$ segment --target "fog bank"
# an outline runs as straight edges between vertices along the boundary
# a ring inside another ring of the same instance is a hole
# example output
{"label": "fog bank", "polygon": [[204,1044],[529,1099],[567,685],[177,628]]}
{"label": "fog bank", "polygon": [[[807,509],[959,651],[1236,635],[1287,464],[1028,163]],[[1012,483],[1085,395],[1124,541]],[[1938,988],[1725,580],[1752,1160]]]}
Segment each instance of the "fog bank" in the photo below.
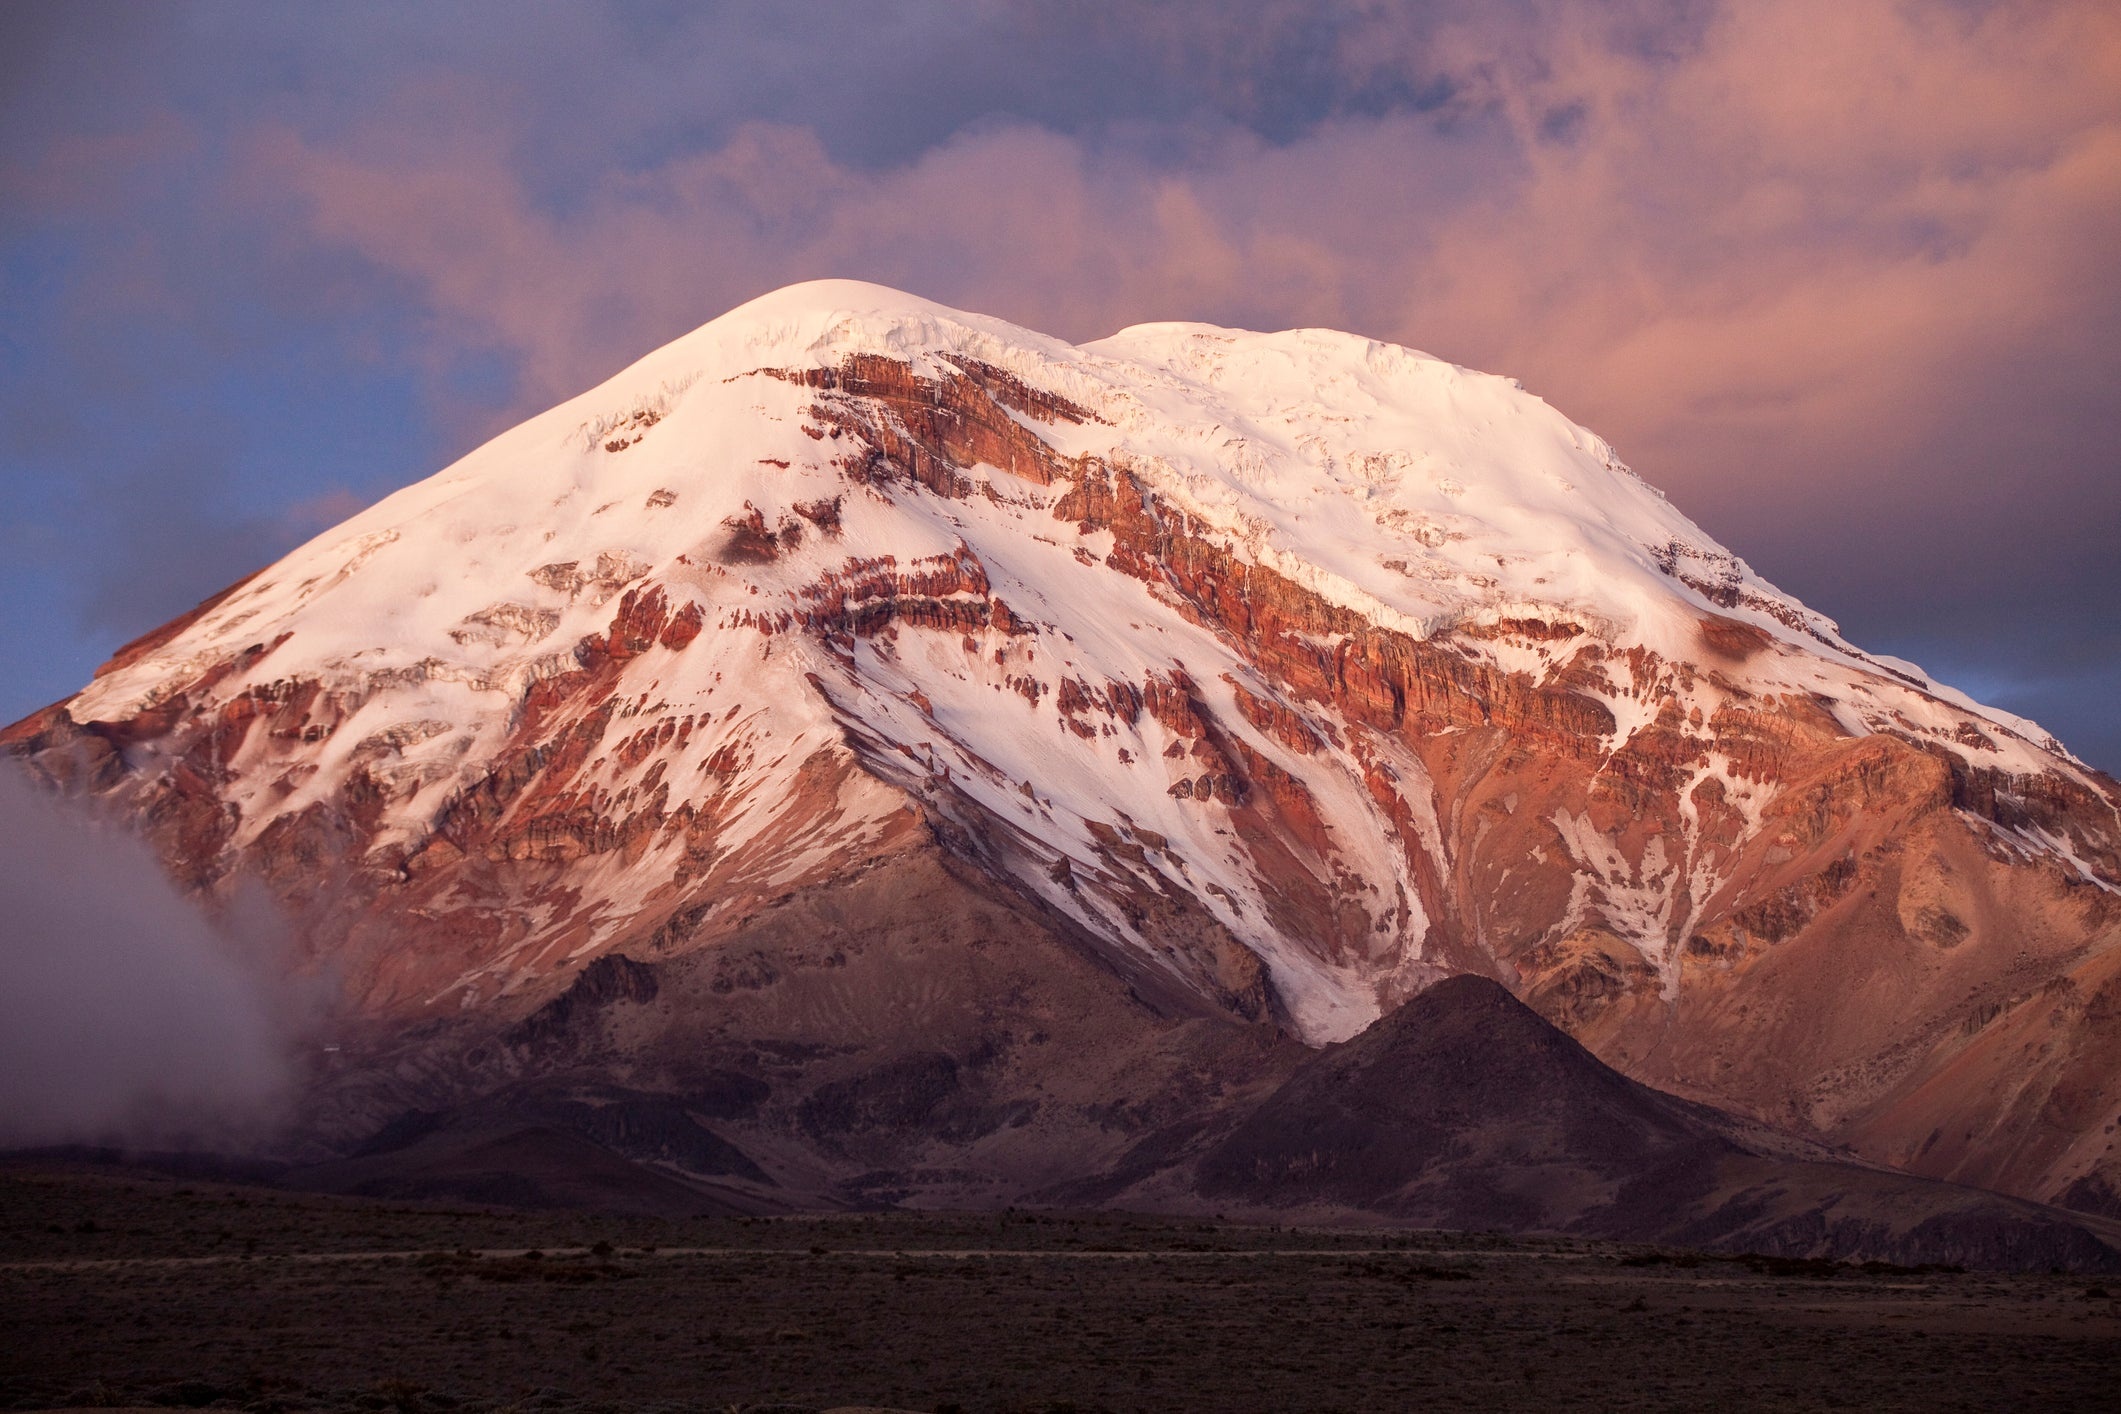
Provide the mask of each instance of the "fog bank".
{"label": "fog bank", "polygon": [[0,762],[0,1147],[85,1141],[172,1147],[223,1143],[272,1119],[292,1077],[273,985],[262,968],[165,878],[145,844],[44,793],[11,763]]}

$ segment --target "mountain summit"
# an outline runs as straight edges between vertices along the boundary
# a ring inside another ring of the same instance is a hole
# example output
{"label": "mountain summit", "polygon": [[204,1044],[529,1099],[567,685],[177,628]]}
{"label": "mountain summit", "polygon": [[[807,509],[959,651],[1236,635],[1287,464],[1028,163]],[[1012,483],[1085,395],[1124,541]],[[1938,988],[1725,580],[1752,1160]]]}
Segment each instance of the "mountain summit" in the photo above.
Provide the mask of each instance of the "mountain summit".
{"label": "mountain summit", "polygon": [[[1170,1085],[1209,1049],[1345,1041],[1447,974],[1490,975],[1628,1075],[1935,1174],[2121,1212],[2121,1165],[2102,1136],[2121,1104],[2121,790],[2035,727],[1857,647],[1702,531],[1586,432],[1511,381],[1348,333],[1147,324],[1080,347],[872,285],[824,280],[750,302],[359,515],[118,654],[80,694],[9,729],[5,742],[58,784],[115,798],[143,822],[179,878],[207,890],[259,879],[289,905],[312,963],[343,981],[348,1033],[378,1054],[444,1033],[458,1049],[339,1092],[339,1125],[535,1071],[524,1037],[570,1035],[614,1006],[642,1014],[595,1043],[626,1052],[691,976],[734,1079],[767,1087],[802,1046],[866,1059],[804,1072],[787,1124],[914,1110],[977,1130],[1009,1104],[989,1082],[1055,1003],[1038,988],[1078,962],[1125,985]],[[981,1029],[967,961],[929,955],[953,937],[1031,990],[1012,1027]],[[861,972],[849,957],[888,920],[928,961]],[[1032,933],[1074,961],[1030,966]]]}

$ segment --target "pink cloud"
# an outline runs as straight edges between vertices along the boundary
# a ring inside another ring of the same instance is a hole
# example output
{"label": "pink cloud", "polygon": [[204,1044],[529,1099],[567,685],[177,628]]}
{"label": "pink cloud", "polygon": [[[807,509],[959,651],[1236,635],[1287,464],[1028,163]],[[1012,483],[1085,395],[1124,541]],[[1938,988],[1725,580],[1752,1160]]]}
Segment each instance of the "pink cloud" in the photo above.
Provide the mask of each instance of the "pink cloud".
{"label": "pink cloud", "polygon": [[[1932,405],[1966,355],[1995,344],[2066,337],[2086,284],[2113,286],[2108,256],[2120,217],[2121,17],[2095,6],[1998,9],[1976,24],[1925,11],[1795,1],[1730,9],[1688,60],[1673,66],[1628,59],[1561,37],[1556,58],[1535,76],[1491,79],[1534,162],[1532,179],[1501,198],[1455,213],[1437,228],[1437,253],[1408,318],[1465,334],[1482,356],[1568,391],[1579,413],[1657,442],[1682,430],[1745,437],[1767,429],[1816,444],[1875,440],[1879,416]],[[1574,145],[1538,144],[1531,114],[1582,103],[1586,134]]]}
{"label": "pink cloud", "polygon": [[[2099,3],[1953,8],[1776,0],[1728,7],[1676,56],[1633,53],[1566,6],[1506,30],[1484,13],[1421,37],[1421,62],[1453,76],[1459,95],[1443,115],[1340,120],[1280,146],[1234,131],[1199,139],[1179,163],[1020,125],[969,131],[889,171],[847,168],[803,129],[756,124],[708,151],[555,198],[532,195],[507,140],[423,93],[418,133],[377,131],[335,146],[264,133],[248,157],[251,179],[296,201],[307,238],[352,250],[416,287],[446,343],[503,349],[522,360],[522,414],[570,393],[741,299],[792,280],[835,273],[875,279],[1079,339],[1145,319],[1202,317],[1260,324],[1349,326],[1519,377],[1613,439],[1655,480],[1713,501],[1721,488],[1767,476],[1794,490],[1863,460],[1908,455],[1934,408],[1981,395],[1986,366],[2031,349],[2066,358],[2102,339],[2121,284],[2110,257],[2121,235],[2121,15]],[[1382,8],[1357,35],[1370,70],[1418,62]]]}

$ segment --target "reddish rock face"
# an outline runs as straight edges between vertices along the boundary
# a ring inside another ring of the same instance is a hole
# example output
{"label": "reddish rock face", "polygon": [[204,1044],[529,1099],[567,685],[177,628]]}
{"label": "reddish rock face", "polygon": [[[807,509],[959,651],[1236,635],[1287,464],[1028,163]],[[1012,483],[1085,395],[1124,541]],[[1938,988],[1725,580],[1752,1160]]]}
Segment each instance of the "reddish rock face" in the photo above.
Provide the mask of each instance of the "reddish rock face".
{"label": "reddish rock face", "polygon": [[[1134,385],[1099,385],[1102,366],[966,338],[915,352],[725,353],[595,416],[567,407],[359,520],[122,651],[83,695],[8,728],[4,744],[58,788],[102,797],[154,839],[176,876],[211,896],[257,880],[285,904],[312,968],[338,980],[350,1024],[392,1038],[444,1016],[501,1031],[549,1008],[596,959],[705,957],[819,887],[930,850],[1073,938],[1160,1006],[1338,1040],[1448,972],[1492,976],[1625,1073],[1942,1176],[2121,1209],[2121,1164],[2100,1137],[2121,1111],[2121,1045],[2106,1022],[2121,926],[2121,789],[2025,734],[1857,653],[1711,543],[1647,547],[1659,627],[1630,629],[1594,602],[1522,603],[1445,556],[1479,526],[1391,501],[1392,447],[1303,452],[1359,472],[1399,550],[1365,569],[1406,579],[1411,604],[1472,595],[1456,616],[1401,609],[1298,557],[1166,464],[1178,439]],[[416,547],[463,503],[455,486],[546,458],[456,530],[489,580],[459,594]],[[1235,354],[1172,344],[1212,377]],[[1211,447],[1230,423],[1168,423]],[[1446,507],[1482,493],[1440,476]]]}

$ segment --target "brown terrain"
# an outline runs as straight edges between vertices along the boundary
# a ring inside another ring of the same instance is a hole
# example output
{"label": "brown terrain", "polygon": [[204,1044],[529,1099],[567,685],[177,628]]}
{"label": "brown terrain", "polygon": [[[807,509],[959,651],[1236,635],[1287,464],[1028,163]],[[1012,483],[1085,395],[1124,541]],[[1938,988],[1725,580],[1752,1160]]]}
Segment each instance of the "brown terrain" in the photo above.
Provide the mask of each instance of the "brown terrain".
{"label": "brown terrain", "polygon": [[2105,1409],[2121,1367],[2121,1305],[2111,1281],[1698,1255],[1631,1243],[1277,1227],[1066,1212],[664,1220],[306,1196],[124,1168],[0,1165],[0,1408],[147,1407],[481,1414],[502,1410],[763,1410],[1086,1411],[1701,1409],[1874,1410]]}
{"label": "brown terrain", "polygon": [[[727,957],[652,968],[610,957],[498,1044],[467,1027],[457,1056],[432,1035],[363,1063],[359,1073],[453,1063],[427,1079],[432,1094],[480,1097],[446,1108],[407,1111],[345,1156],[241,1170],[288,1189],[421,1201],[444,1199],[668,1218],[883,1209],[1097,1208],[1341,1227],[1566,1233],[1768,1257],[2008,1270],[2121,1271],[2121,1225],[1857,1163],[1847,1154],[1650,1089],[1617,1074],[1489,980],[1463,975],[1429,989],[1354,1040],[1320,1052],[1216,1016],[1163,1013],[1058,938],[1030,936],[1022,918],[952,897],[956,883],[938,868],[928,880],[874,874],[837,890],[832,906],[782,910],[736,954],[747,975],[773,985],[726,989]],[[935,926],[940,898],[983,926],[971,935]],[[779,1044],[762,1048],[754,1008],[772,1012]],[[833,928],[833,913],[861,919],[859,931]]]}
{"label": "brown terrain", "polygon": [[1356,1038],[1303,1064],[1265,1101],[1173,1162],[1170,1136],[1158,1136],[1090,1192],[1124,1206],[1190,1205],[1350,1222],[1369,1214],[1414,1227],[1593,1234],[1727,1251],[1912,1263],[1943,1261],[1983,1268],[2105,1267],[2116,1230],[2085,1231],[2054,1210],[1851,1164],[1713,1110],[1655,1091],[1616,1074],[1489,980],[1464,975],[1438,984]]}
{"label": "brown terrain", "polygon": [[[278,569],[121,650],[98,679],[149,684],[118,717],[61,702],[0,736],[44,781],[126,814],[205,899],[260,883],[286,907],[306,969],[334,976],[344,998],[311,1074],[305,1126],[280,1154],[301,1181],[345,1191],[551,1202],[762,1213],[822,1205],[978,1208],[1088,1194],[1137,1205],[1217,1202],[1837,1256],[2010,1265],[2103,1264],[2093,1226],[1875,1166],[2121,1218],[2121,787],[2057,754],[2036,772],[1981,766],[2002,728],[1966,712],[1949,733],[1902,716],[1859,733],[1814,696],[1749,688],[1755,668],[1797,652],[1754,620],[1785,608],[1675,560],[1672,592],[1700,598],[1698,653],[1676,661],[1565,618],[1499,618],[1416,639],[1240,555],[1123,464],[1055,448],[1103,414],[987,362],[957,357],[944,372],[864,353],[830,367],[739,370],[726,384],[799,401],[791,456],[841,489],[717,519],[683,569],[654,574],[616,552],[525,569],[559,605],[608,604],[608,618],[513,693],[498,746],[481,745],[439,794],[416,753],[448,723],[376,726],[393,693],[447,677],[448,641],[414,672],[360,679],[302,666],[299,631],[212,653]],[[1371,979],[1385,1019],[1336,1051],[1302,1046],[1289,994],[1216,897],[1207,860],[1108,799],[1077,851],[1035,813],[1006,813],[895,723],[949,736],[927,690],[890,685],[933,649],[1008,675],[993,711],[1052,715],[1054,751],[1118,751],[1233,842],[1274,936],[1325,970]],[[1125,576],[1222,646],[1243,678],[1174,668],[1098,682],[1065,670],[1073,635],[1013,608],[972,543],[944,556],[837,556],[844,527],[875,508],[991,501],[1003,470],[1088,573]],[[782,697],[709,711],[658,697],[705,655],[773,663]],[[1353,877],[1343,848],[1360,823],[1321,804],[1344,786],[1382,823],[1401,882]],[[466,619],[457,646],[552,625],[513,604]],[[1483,990],[1422,988],[1454,972],[1494,979],[1588,1053]],[[602,453],[675,433],[643,412]],[[1613,702],[1642,705],[1648,724],[1617,740]],[[1418,954],[1393,951],[1415,917],[1427,920]],[[796,589],[760,593],[758,575],[802,574]],[[1880,664],[1880,692],[1914,681]]]}

